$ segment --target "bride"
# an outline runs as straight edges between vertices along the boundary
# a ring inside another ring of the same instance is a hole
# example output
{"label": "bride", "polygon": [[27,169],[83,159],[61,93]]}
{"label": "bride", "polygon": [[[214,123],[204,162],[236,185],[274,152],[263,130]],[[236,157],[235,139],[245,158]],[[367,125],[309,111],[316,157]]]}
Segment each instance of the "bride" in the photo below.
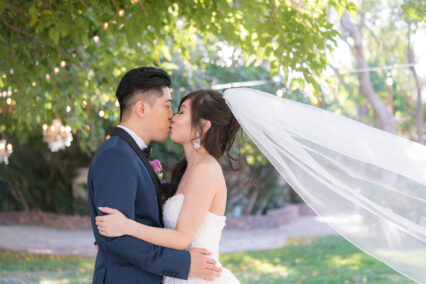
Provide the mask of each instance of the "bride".
{"label": "bride", "polygon": [[[208,249],[219,266],[219,243],[226,219],[224,215],[226,206],[227,190],[221,167],[218,161],[225,153],[231,159],[230,151],[240,126],[221,94],[212,90],[199,90],[187,94],[180,103],[178,112],[172,120],[171,135],[172,140],[183,145],[185,154],[185,158],[177,165],[173,171],[171,184],[163,186],[166,200],[163,205],[163,212],[165,228],[151,227],[127,218],[118,210],[106,207],[98,208],[109,215],[95,217],[100,234],[109,237],[118,237],[124,235],[129,235],[159,246],[182,250],[197,247]],[[209,278],[214,283],[239,283],[236,277],[224,267],[221,276],[215,279]],[[184,280],[166,277],[164,283],[207,283],[209,282],[198,278],[191,278]]]}

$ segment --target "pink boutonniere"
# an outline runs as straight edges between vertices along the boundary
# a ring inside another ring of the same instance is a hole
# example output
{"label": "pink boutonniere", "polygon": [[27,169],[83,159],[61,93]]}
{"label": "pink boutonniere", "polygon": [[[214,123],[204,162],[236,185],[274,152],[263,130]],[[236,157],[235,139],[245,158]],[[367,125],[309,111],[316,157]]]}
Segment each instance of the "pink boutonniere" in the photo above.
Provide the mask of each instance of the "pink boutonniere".
{"label": "pink boutonniere", "polygon": [[158,177],[160,180],[161,181],[163,177],[162,169],[163,170],[161,163],[158,159],[154,159],[156,160],[149,161],[150,164],[156,173]]}

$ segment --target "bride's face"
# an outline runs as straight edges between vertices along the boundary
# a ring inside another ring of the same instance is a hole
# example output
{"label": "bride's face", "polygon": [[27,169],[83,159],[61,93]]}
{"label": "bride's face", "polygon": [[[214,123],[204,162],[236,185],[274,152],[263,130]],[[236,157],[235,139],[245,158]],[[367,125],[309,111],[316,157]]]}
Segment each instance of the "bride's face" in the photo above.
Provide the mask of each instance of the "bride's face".
{"label": "bride's face", "polygon": [[175,114],[172,120],[171,129],[171,138],[174,142],[182,144],[190,143],[194,135],[192,130],[191,117],[191,109],[190,100],[186,100],[180,107],[177,114]]}

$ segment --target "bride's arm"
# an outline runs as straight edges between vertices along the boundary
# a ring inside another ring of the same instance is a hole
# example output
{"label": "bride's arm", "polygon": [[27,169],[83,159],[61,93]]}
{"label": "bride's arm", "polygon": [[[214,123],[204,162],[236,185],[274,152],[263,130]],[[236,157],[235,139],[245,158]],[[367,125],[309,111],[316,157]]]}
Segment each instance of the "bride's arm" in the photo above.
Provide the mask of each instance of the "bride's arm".
{"label": "bride's arm", "polygon": [[110,214],[96,217],[96,223],[101,234],[105,236],[114,237],[125,235],[130,235],[156,245],[176,249],[184,249],[188,247],[205,218],[218,188],[224,187],[223,183],[216,169],[209,165],[200,165],[194,168],[185,188],[185,196],[183,206],[178,219],[176,230],[148,226],[127,218],[117,210],[105,207],[100,208],[101,211]]}

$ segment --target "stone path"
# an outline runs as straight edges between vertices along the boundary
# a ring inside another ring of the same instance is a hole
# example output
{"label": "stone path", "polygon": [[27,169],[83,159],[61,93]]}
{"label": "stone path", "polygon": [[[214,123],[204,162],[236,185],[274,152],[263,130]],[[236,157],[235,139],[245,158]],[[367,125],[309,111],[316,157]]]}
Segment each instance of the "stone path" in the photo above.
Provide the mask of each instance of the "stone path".
{"label": "stone path", "polygon": [[[91,231],[87,230],[74,231],[66,230],[61,230],[44,227],[28,226],[0,226],[0,248],[17,251],[62,255],[95,256],[96,252],[93,245],[93,235]],[[222,253],[282,247],[287,241],[288,237],[309,236],[337,235],[337,233],[318,217],[313,216],[301,217],[289,224],[273,229],[251,230],[224,230],[220,246],[220,252]]]}

